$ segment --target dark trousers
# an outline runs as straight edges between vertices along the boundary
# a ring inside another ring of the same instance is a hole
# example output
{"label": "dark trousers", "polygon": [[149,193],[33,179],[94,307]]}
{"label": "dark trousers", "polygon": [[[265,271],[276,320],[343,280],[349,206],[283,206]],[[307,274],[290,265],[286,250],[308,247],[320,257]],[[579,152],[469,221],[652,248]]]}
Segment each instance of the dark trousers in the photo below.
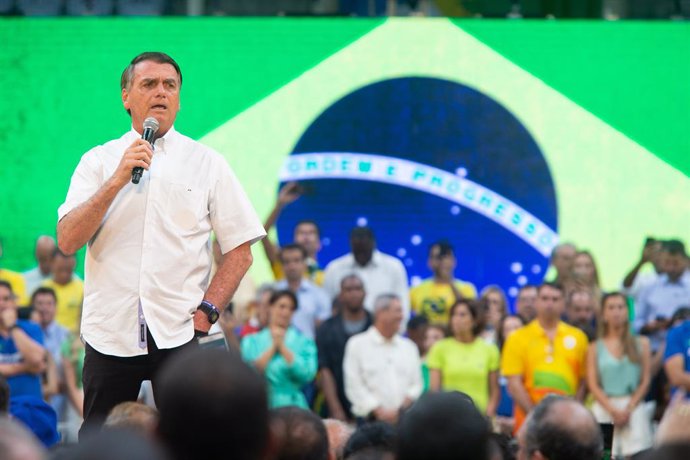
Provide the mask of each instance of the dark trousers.
{"label": "dark trousers", "polygon": [[169,358],[184,349],[196,346],[195,340],[179,347],[168,349],[159,349],[150,333],[147,332],[148,354],[134,357],[121,357],[106,355],[98,352],[87,343],[85,345],[85,356],[82,380],[84,392],[84,420],[79,433],[80,441],[91,432],[99,430],[112,408],[123,402],[137,400],[142,381],[150,380],[154,389],[154,396],[158,385],[157,375],[159,370]]}

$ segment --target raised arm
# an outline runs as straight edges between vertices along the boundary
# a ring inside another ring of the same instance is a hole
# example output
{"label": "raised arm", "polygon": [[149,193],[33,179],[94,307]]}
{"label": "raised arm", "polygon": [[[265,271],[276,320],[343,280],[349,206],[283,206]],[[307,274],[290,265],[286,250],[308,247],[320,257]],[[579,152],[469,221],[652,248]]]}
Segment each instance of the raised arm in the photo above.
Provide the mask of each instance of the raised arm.
{"label": "raised arm", "polygon": [[[291,203],[300,197],[299,184],[296,182],[289,182],[281,188],[275,205],[264,224],[265,231],[268,233],[275,224],[284,208]],[[267,237],[262,240],[262,245],[269,263],[272,265],[279,261],[279,249],[277,245]]]}

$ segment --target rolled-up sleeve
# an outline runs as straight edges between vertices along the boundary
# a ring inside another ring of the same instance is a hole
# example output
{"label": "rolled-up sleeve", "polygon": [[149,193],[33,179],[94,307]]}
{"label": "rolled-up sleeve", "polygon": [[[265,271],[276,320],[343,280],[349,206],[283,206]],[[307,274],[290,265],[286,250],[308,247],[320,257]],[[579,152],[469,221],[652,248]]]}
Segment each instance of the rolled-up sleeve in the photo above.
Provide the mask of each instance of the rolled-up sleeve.
{"label": "rolled-up sleeve", "polygon": [[103,167],[98,158],[98,154],[101,148],[97,147],[84,154],[81,159],[71,178],[70,185],[64,202],[58,209],[58,221],[60,220],[71,211],[92,197],[97,192],[104,182],[103,173]]}
{"label": "rolled-up sleeve", "polygon": [[210,191],[209,204],[209,211],[211,224],[220,245],[222,253],[224,254],[247,242],[252,244],[265,237],[266,233],[250,201],[236,176],[222,157],[218,155],[216,168],[217,174],[215,181]]}

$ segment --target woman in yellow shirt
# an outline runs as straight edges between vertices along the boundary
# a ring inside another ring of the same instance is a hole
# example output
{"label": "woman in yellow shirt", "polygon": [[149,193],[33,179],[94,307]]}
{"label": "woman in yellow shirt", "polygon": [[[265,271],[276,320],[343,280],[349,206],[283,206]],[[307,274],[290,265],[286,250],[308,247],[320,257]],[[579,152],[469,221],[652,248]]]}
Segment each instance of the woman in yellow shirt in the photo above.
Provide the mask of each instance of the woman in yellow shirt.
{"label": "woman in yellow shirt", "polygon": [[495,415],[500,396],[500,390],[498,380],[499,352],[496,346],[485,341],[479,336],[484,329],[483,310],[482,305],[478,301],[464,299],[457,302],[450,310],[449,328],[451,336],[436,343],[428,353],[427,364],[430,370],[430,387],[431,391],[446,390],[464,392],[470,396],[479,410],[491,417]]}

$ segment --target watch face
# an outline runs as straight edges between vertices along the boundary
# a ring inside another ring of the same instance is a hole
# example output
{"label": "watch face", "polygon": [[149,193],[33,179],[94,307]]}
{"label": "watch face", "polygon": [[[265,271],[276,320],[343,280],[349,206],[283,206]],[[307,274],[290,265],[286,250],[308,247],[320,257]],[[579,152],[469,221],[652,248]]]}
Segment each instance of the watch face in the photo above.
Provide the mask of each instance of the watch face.
{"label": "watch face", "polygon": [[219,313],[217,310],[213,309],[208,315],[208,319],[211,324],[215,324],[219,318]]}

